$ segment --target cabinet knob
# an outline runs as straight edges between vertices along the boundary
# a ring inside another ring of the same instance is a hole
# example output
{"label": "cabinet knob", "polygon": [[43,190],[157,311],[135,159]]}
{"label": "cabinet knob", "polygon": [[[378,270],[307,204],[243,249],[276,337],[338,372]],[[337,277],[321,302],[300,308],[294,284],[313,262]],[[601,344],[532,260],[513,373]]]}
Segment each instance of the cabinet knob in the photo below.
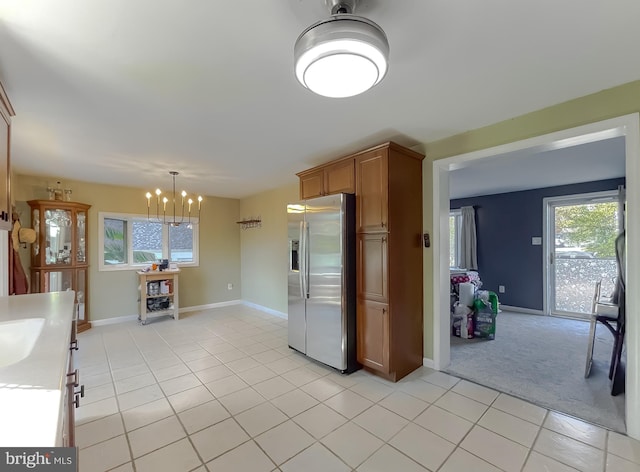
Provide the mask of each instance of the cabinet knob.
{"label": "cabinet knob", "polygon": [[381,227],[384,228],[386,227],[386,222],[381,222]]}
{"label": "cabinet knob", "polygon": [[383,315],[387,313],[387,309],[385,308],[383,308],[382,311]]}
{"label": "cabinet knob", "polygon": [[382,242],[385,243],[387,242],[387,237],[385,236],[384,235],[381,239]]}

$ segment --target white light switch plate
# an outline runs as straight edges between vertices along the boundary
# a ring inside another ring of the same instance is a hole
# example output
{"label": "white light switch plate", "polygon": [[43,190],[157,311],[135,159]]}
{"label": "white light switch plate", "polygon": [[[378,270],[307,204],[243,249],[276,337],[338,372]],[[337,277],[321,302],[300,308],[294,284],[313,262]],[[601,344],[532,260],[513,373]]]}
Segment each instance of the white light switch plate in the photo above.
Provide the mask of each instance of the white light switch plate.
{"label": "white light switch plate", "polygon": [[542,238],[540,237],[532,237],[531,240],[531,244],[534,245],[541,245],[542,243]]}

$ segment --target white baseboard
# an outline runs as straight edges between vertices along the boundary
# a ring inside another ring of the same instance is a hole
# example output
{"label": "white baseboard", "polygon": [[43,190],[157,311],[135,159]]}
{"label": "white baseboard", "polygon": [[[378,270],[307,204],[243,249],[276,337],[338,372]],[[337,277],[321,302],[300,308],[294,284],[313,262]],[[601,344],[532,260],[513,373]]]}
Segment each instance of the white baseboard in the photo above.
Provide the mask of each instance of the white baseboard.
{"label": "white baseboard", "polygon": [[510,306],[502,304],[500,304],[500,309],[504,311],[516,312],[521,313],[539,315],[543,315],[545,314],[543,310],[538,310],[519,307]]}
{"label": "white baseboard", "polygon": [[233,300],[229,301],[196,306],[184,307],[180,308],[179,311],[181,313],[185,313],[204,310],[221,307],[228,306],[237,305],[243,303],[242,300]]}
{"label": "white baseboard", "polygon": [[[230,301],[214,303],[204,305],[185,307],[180,308],[178,313],[186,313],[205,310],[209,309],[242,304],[246,305],[264,312],[284,319],[288,319],[287,314],[250,302],[239,300],[232,300]],[[137,314],[97,320],[91,320],[91,324],[96,327],[138,320],[138,315]]]}
{"label": "white baseboard", "polygon": [[137,321],[139,315],[135,314],[136,315],[130,315],[111,318],[102,319],[98,320],[91,320],[91,325],[95,327],[103,326],[131,321]]}
{"label": "white baseboard", "polygon": [[247,301],[242,301],[243,304],[250,307],[254,308],[267,313],[284,319],[288,319],[288,314],[275,310]]}
{"label": "white baseboard", "polygon": [[423,358],[423,366],[430,368],[435,369],[435,363],[433,359],[425,358]]}

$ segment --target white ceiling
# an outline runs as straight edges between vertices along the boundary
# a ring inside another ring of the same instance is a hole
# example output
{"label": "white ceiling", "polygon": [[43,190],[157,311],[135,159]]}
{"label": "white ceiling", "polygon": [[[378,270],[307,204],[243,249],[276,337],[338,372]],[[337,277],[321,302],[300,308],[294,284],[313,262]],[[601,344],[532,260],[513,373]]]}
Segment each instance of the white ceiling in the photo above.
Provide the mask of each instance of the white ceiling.
{"label": "white ceiling", "polygon": [[0,77],[15,108],[13,166],[17,172],[149,188],[170,184],[168,170],[179,170],[178,186],[205,194],[238,198],[296,181],[295,172],[388,140],[414,146],[489,124],[640,78],[638,0],[439,1],[427,0],[364,0],[359,13],[378,23],[386,31],[391,47],[390,71],[382,83],[362,96],[345,99],[317,97],[295,82],[291,57],[296,36],[312,23],[327,16],[323,0],[251,0],[241,1],[199,0],[0,0]]}
{"label": "white ceiling", "polygon": [[467,166],[449,172],[450,199],[495,194],[572,184],[625,177],[625,137],[616,137],[558,149],[541,151],[528,149],[498,155],[475,162]]}

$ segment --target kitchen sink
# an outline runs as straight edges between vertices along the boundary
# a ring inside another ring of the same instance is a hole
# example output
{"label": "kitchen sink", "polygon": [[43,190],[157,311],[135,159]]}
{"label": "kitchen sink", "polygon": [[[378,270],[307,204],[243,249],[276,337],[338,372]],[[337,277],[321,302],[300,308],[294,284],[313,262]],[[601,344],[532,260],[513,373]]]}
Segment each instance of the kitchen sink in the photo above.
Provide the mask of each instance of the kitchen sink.
{"label": "kitchen sink", "polygon": [[2,368],[19,362],[29,356],[32,351],[44,325],[45,318],[25,318],[0,322],[0,368]]}

